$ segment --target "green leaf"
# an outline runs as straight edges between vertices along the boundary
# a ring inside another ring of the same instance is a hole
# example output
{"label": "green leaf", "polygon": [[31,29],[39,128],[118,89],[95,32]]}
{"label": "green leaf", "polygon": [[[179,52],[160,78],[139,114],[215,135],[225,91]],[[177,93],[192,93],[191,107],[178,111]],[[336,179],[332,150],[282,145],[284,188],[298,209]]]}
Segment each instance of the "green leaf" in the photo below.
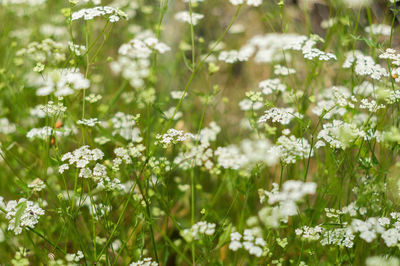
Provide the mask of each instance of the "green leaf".
{"label": "green leaf", "polygon": [[224,233],[220,235],[218,243],[216,249],[218,249],[225,245],[226,244],[228,239],[230,236],[230,235],[232,228],[232,223],[231,223],[224,229]]}
{"label": "green leaf", "polygon": [[15,227],[18,227],[20,223],[21,218],[24,213],[24,212],[27,207],[27,203],[25,200],[24,202],[20,202],[17,206],[18,209],[15,216]]}

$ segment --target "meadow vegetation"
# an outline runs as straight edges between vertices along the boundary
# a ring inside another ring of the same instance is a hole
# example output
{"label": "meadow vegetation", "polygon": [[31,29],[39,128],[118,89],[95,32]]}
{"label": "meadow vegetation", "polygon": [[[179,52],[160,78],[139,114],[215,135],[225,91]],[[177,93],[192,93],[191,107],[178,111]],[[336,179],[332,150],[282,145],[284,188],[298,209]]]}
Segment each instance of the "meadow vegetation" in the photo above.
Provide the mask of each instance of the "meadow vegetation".
{"label": "meadow vegetation", "polygon": [[0,0],[0,265],[380,265],[400,266],[400,71],[399,4],[394,0],[82,0]]}

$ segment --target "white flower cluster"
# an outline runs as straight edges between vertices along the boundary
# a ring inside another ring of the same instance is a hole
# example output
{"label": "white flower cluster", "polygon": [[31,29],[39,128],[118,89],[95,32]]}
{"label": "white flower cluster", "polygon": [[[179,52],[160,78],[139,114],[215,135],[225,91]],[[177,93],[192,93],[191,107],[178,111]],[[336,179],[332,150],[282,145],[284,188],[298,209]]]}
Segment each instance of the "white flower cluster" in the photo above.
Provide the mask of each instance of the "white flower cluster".
{"label": "white flower cluster", "polygon": [[253,110],[257,110],[261,109],[264,105],[263,100],[263,96],[262,98],[261,92],[257,92],[249,91],[251,92],[246,92],[246,98],[239,102],[239,106],[241,110],[246,111]]}
{"label": "white flower cluster", "polygon": [[258,85],[259,89],[261,89],[263,94],[268,95],[269,95],[276,91],[280,92],[284,92],[286,89],[286,85],[282,83],[281,82],[280,80],[276,78],[277,79],[269,79],[261,81]]}
{"label": "white flower cluster", "polygon": [[279,186],[275,183],[273,183],[273,188],[270,192],[262,189],[259,190],[260,202],[263,203],[268,196],[268,205],[278,204],[274,206],[267,206],[260,210],[258,214],[261,221],[268,227],[277,228],[281,222],[287,223],[290,216],[297,215],[297,203],[303,199],[307,195],[315,194],[317,185],[312,182],[304,182],[293,180],[288,180],[283,184],[281,192],[279,190]]}
{"label": "white flower cluster", "polygon": [[90,118],[88,119],[79,120],[78,119],[77,124],[86,126],[90,127],[94,127],[96,124],[100,124],[102,122],[97,118]]}
{"label": "white flower cluster", "polygon": [[252,56],[254,52],[254,48],[251,46],[244,46],[239,50],[221,51],[218,57],[218,60],[223,61],[230,64],[237,62],[239,62],[248,61],[251,56]]}
{"label": "white flower cluster", "polygon": [[295,230],[296,235],[300,236],[304,239],[315,241],[319,239],[320,237],[320,236],[324,230],[323,228],[319,226],[312,227],[306,226],[304,226]]}
{"label": "white flower cluster", "polygon": [[197,25],[199,21],[203,18],[204,18],[204,15],[202,14],[192,12],[191,15],[189,11],[180,11],[175,14],[174,18],[179,21],[188,23],[193,25]]}
{"label": "white flower cluster", "polygon": [[119,49],[119,54],[133,58],[148,58],[154,50],[162,54],[168,51],[170,51],[170,47],[165,44],[161,42],[156,38],[152,36],[149,36],[143,39],[136,38],[131,40],[127,43],[122,45]]}
{"label": "white flower cluster", "polygon": [[391,32],[391,27],[390,25],[382,24],[373,24],[364,28],[365,32],[373,35],[377,35],[390,36]]}
{"label": "white flower cluster", "polygon": [[280,65],[274,65],[274,73],[275,75],[288,76],[288,75],[295,74],[296,72],[296,70],[292,68],[290,68]]}
{"label": "white flower cluster", "polygon": [[337,116],[343,116],[346,112],[346,106],[350,105],[354,107],[353,103],[351,100],[351,94],[349,90],[345,87],[341,86],[335,86],[337,87],[332,87],[324,89],[321,94],[317,95],[317,105],[313,107],[312,112],[320,117],[323,113],[323,119],[329,119],[336,115]]}
{"label": "white flower cluster", "polygon": [[341,0],[344,4],[351,8],[359,8],[363,6],[365,6],[371,3],[371,0]]}
{"label": "white flower cluster", "polygon": [[172,91],[170,93],[172,99],[180,100],[182,97],[186,97],[187,95],[184,91],[176,90]]}
{"label": "white flower cluster", "polygon": [[118,52],[119,55],[116,61],[111,62],[110,67],[115,74],[121,74],[125,79],[129,80],[131,86],[135,88],[143,87],[145,83],[145,79],[150,75],[150,56],[155,51],[163,54],[171,49],[165,44],[156,39],[154,33],[150,31],[144,31],[137,34],[134,39],[131,40],[127,43],[121,45]]}
{"label": "white flower cluster", "polygon": [[204,235],[210,236],[215,233],[216,224],[212,223],[209,223],[205,221],[201,221],[193,225],[190,229],[186,229],[182,231],[182,235],[186,241],[191,242],[194,240],[199,240],[203,234]]}
{"label": "white flower cluster", "polygon": [[208,127],[203,128],[197,136],[192,140],[197,140],[201,143],[192,144],[188,143],[187,147],[187,151],[181,152],[175,158],[173,162],[181,168],[186,170],[187,169],[194,166],[203,166],[209,170],[213,168],[214,164],[212,160],[214,153],[213,149],[210,146],[210,142],[216,140],[218,134],[220,133],[221,129],[215,122],[211,122]]}
{"label": "white flower cluster", "polygon": [[0,118],[0,133],[1,133],[6,135],[14,133],[16,130],[16,125],[12,123],[11,124],[7,118]]}
{"label": "white flower cluster", "polygon": [[261,123],[265,123],[269,120],[272,120],[273,123],[279,123],[283,125],[288,125],[293,118],[296,118],[301,119],[303,116],[299,113],[294,111],[294,109],[290,107],[286,108],[278,108],[274,107],[270,109],[266,111],[265,111],[264,115],[259,118],[258,122]]}
{"label": "white flower cluster", "polygon": [[58,42],[53,41],[55,40],[49,39],[45,39],[40,42],[32,42],[28,44],[26,48],[23,48],[17,51],[16,55],[21,57],[28,58],[38,63],[41,63],[46,65],[53,64],[57,64],[66,60],[66,49],[65,44]]}
{"label": "white flower cluster", "polygon": [[41,96],[45,96],[49,95],[54,92],[54,96],[61,97],[71,95],[77,90],[83,90],[88,89],[90,85],[90,81],[83,76],[77,69],[57,69],[45,74],[44,75],[44,79],[38,80],[37,86],[39,87],[36,92],[36,95]]}
{"label": "white flower cluster", "polygon": [[224,168],[237,170],[243,168],[254,166],[254,164],[261,163],[261,162],[268,166],[272,166],[279,162],[280,155],[280,151],[278,147],[272,145],[269,141],[265,139],[260,139],[256,140],[244,139],[239,146],[234,145],[230,145],[226,147],[218,147],[215,153],[217,160],[218,164]]}
{"label": "white flower cluster", "polygon": [[40,216],[44,215],[44,210],[40,208],[38,204],[31,201],[26,200],[25,198],[22,198],[17,201],[13,200],[8,202],[5,208],[6,213],[6,217],[9,221],[8,230],[12,230],[16,235],[21,233],[23,229],[27,227],[32,229],[38,222]]}
{"label": "white flower cluster", "polygon": [[43,190],[46,186],[44,182],[38,178],[34,180],[27,186],[34,192],[39,192]]}
{"label": "white flower cluster", "polygon": [[360,238],[369,243],[370,243],[380,236],[388,247],[393,247],[398,245],[400,241],[400,217],[399,213],[394,212],[390,214],[392,218],[384,217],[370,217],[364,221],[359,219],[353,219],[350,224],[342,228],[328,229],[318,226],[311,228],[306,226],[296,230],[296,234],[301,236],[302,238],[310,240],[320,240],[322,245],[337,245],[351,248],[354,244],[353,241],[357,233]]}
{"label": "white flower cluster", "polygon": [[[268,197],[268,204],[282,203],[287,201],[292,202],[297,202],[301,200],[305,195],[310,195],[315,193],[317,187],[316,183],[312,182],[304,182],[296,180],[287,180],[282,186],[282,190],[280,191],[278,190],[278,186],[275,182],[273,185],[274,188],[271,192],[267,191],[263,191],[263,194],[260,194],[260,201],[262,204],[265,200],[265,197]],[[293,213],[295,210],[293,209],[289,212]]]}
{"label": "white flower cluster", "polygon": [[[296,138],[296,137],[292,135],[288,137],[286,136],[280,136],[277,141],[277,145],[279,149],[281,155],[281,159],[284,163],[288,164],[295,163],[297,159],[301,159],[306,158],[313,156],[314,152],[307,140],[303,138]],[[311,149],[311,154],[310,152]]]}
{"label": "white flower cluster", "polygon": [[143,258],[145,259],[134,262],[131,263],[130,266],[158,266],[158,263],[154,261],[153,262],[151,257],[150,259],[149,257],[147,258]]}
{"label": "white flower cluster", "polygon": [[87,46],[75,44],[73,42],[69,41],[68,44],[68,46],[71,52],[75,54],[77,56],[81,56],[86,53],[87,50],[86,47]]}
{"label": "white flower cluster", "polygon": [[31,6],[35,6],[43,4],[47,1],[45,0],[0,0],[0,5],[5,5],[3,6],[12,5],[25,4]]}
{"label": "white flower cluster", "polygon": [[369,112],[371,112],[375,113],[380,109],[386,108],[384,104],[379,104],[374,100],[362,99],[359,108],[362,109],[368,109]]}
{"label": "white flower cluster", "polygon": [[132,164],[133,162],[131,158],[139,158],[142,156],[142,152],[145,150],[145,146],[141,144],[136,145],[136,146],[131,143],[130,143],[127,148],[119,147],[114,150],[115,155],[116,153],[116,159],[115,157],[112,164],[112,168],[115,172],[119,171],[119,166],[124,162],[127,164]]}
{"label": "white flower cluster", "polygon": [[58,137],[68,136],[72,133],[71,129],[64,127],[66,128],[60,129],[54,129],[50,127],[46,126],[45,127],[39,128],[34,128],[27,132],[26,137],[29,139],[33,139],[37,138],[43,140],[47,140],[49,137],[54,135]]}
{"label": "white flower cluster", "polygon": [[368,76],[376,80],[381,80],[382,77],[387,77],[388,74],[385,68],[378,64],[376,64],[373,58],[365,55],[361,52],[357,50],[348,52],[346,59],[342,66],[344,69],[351,68],[354,64],[354,70],[357,75],[364,76]]}
{"label": "white flower cluster", "polygon": [[122,11],[116,8],[108,6],[97,6],[92,8],[82,9],[76,12],[72,13],[71,18],[72,21],[77,20],[82,18],[85,20],[91,20],[95,18],[96,17],[102,16],[107,17],[108,20],[113,23],[117,22],[121,19],[127,19],[127,15]]}
{"label": "white flower cluster", "polygon": [[289,43],[285,44],[283,49],[286,50],[290,50],[301,51],[305,59],[312,60],[317,59],[321,61],[337,60],[337,56],[331,53],[326,53],[313,46],[315,46],[317,42],[316,40],[320,38],[319,36],[316,38],[309,38],[305,36],[297,36],[293,38],[292,38]]}
{"label": "white flower cluster", "polygon": [[231,241],[229,245],[229,249],[236,251],[241,248],[243,248],[251,254],[257,257],[261,257],[263,255],[264,249],[267,245],[265,240],[260,236],[258,236],[257,232],[254,230],[249,229],[245,229],[242,236],[240,233],[236,232],[231,233],[230,236]]}
{"label": "white flower cluster", "polygon": [[236,5],[234,6],[239,5],[241,5],[245,3],[250,6],[254,6],[256,7],[261,5],[263,1],[264,0],[229,0],[231,4]]}
{"label": "white flower cluster", "polygon": [[84,178],[95,177],[99,178],[101,177],[105,177],[107,173],[106,172],[105,166],[101,165],[97,163],[92,171],[88,166],[91,162],[95,162],[102,159],[104,155],[102,151],[96,148],[92,150],[86,145],[77,149],[72,152],[67,153],[62,156],[61,161],[67,161],[69,162],[64,164],[59,167],[59,173],[64,173],[64,171],[69,169],[70,166],[75,165],[76,168],[80,169],[79,176]]}
{"label": "white flower cluster", "polygon": [[58,117],[62,115],[67,109],[68,108],[64,106],[62,102],[57,103],[57,104],[52,101],[50,101],[45,105],[40,105],[35,108],[39,108],[40,112],[38,112],[38,115],[40,118],[43,113],[45,115],[41,117],[45,117],[46,115],[52,117]]}
{"label": "white flower cluster", "polygon": [[354,94],[366,97],[370,96],[375,93],[375,85],[368,81],[364,81],[359,85],[355,86],[353,90]]}
{"label": "white flower cluster", "polygon": [[162,135],[161,134],[157,134],[156,137],[157,140],[162,146],[167,147],[172,144],[175,144],[179,142],[183,142],[192,139],[196,138],[195,137],[193,134],[189,133],[185,133],[181,130],[172,129],[168,129],[166,133]]}
{"label": "white flower cluster", "polygon": [[236,146],[232,145],[225,147],[218,147],[215,153],[219,166],[220,164],[223,168],[227,168],[236,170],[242,167],[246,159],[245,155],[241,154],[239,150]]}
{"label": "white flower cluster", "polygon": [[323,124],[323,127],[319,133],[317,137],[318,141],[314,147],[317,148],[325,146],[325,142],[329,144],[331,148],[343,149],[343,150],[350,146],[357,138],[361,137],[362,138],[366,136],[365,132],[357,128],[356,124],[350,124],[340,120],[334,120],[330,123]]}
{"label": "white flower cluster", "polygon": [[398,66],[400,66],[400,54],[397,54],[395,49],[389,48],[388,48],[385,52],[378,57],[381,59],[383,59],[392,61],[392,64]]}
{"label": "white flower cluster", "polygon": [[[386,256],[372,256],[367,258],[365,262],[365,265],[368,266],[399,266],[400,264],[400,259],[396,257],[390,256],[384,255]],[[395,0],[390,0],[393,1]]]}
{"label": "white flower cluster", "polygon": [[140,135],[140,130],[136,125],[135,116],[127,114],[121,112],[117,112],[112,119],[113,130],[112,135],[119,135],[125,139],[126,140],[134,142],[140,142],[142,141],[142,137]]}
{"label": "white flower cluster", "polygon": [[65,256],[66,261],[71,262],[76,262],[76,263],[80,261],[80,260],[84,258],[83,252],[81,251],[77,251],[77,253],[71,254],[72,253],[67,253]]}

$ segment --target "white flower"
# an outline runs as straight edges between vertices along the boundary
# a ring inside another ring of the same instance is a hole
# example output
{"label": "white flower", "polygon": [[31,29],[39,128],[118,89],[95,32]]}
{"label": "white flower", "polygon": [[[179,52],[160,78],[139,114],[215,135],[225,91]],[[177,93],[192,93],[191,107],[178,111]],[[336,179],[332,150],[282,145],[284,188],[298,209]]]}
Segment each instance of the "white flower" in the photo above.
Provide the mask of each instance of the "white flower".
{"label": "white flower", "polygon": [[285,76],[296,73],[296,70],[292,68],[288,68],[284,66],[278,65],[274,65],[274,74],[277,75],[281,75]]}
{"label": "white flower", "polygon": [[107,6],[97,6],[92,8],[82,9],[73,13],[72,12],[71,19],[72,21],[77,20],[82,18],[85,20],[91,20],[95,18],[95,17],[102,16],[108,17],[109,21],[113,23],[118,21],[122,18],[126,19],[128,17],[125,13],[118,9],[113,7]]}
{"label": "white flower", "polygon": [[240,5],[245,3],[246,1],[247,5],[252,6],[259,6],[261,5],[263,1],[261,0],[229,0],[231,4],[236,5]]}
{"label": "white flower", "polygon": [[175,14],[175,19],[179,21],[188,23],[193,25],[197,25],[199,21],[203,18],[205,17],[203,16],[205,15],[192,12],[190,15],[190,12],[186,11],[180,11]]}
{"label": "white flower", "polygon": [[264,112],[266,113],[265,114],[259,118],[258,122],[260,123],[264,123],[270,120],[275,123],[276,122],[281,123],[279,124],[285,125],[289,124],[292,119],[295,118],[301,119],[303,116],[297,112],[295,112],[293,108],[290,107],[286,108],[278,108],[274,107]]}
{"label": "white flower", "polygon": [[263,94],[267,95],[271,94],[276,91],[283,92],[286,90],[286,85],[282,84],[280,80],[278,79],[266,79],[268,80],[264,80],[259,83],[258,86],[262,91]]}
{"label": "white flower", "polygon": [[99,118],[90,118],[88,119],[79,120],[78,119],[77,124],[84,125],[89,127],[93,127],[97,124],[102,123],[97,119]]}
{"label": "white flower", "polygon": [[27,227],[32,229],[37,224],[39,219],[41,215],[44,215],[44,210],[40,208],[38,204],[31,201],[28,201],[24,198],[22,198],[17,201],[13,200],[8,202],[5,209],[6,213],[6,218],[9,222],[8,230],[13,230],[16,235],[21,233],[23,229]]}
{"label": "white flower", "polygon": [[174,144],[178,142],[183,142],[187,140],[195,138],[195,137],[193,134],[189,133],[184,133],[183,131],[179,130],[172,129],[168,129],[167,133],[166,133],[162,135],[158,134],[156,137],[159,143],[160,143],[165,147],[169,146],[170,144]]}
{"label": "white flower", "polygon": [[140,260],[136,262],[133,262],[129,265],[132,266],[158,266],[158,263],[154,261],[153,262],[151,258],[145,258],[142,260]]}

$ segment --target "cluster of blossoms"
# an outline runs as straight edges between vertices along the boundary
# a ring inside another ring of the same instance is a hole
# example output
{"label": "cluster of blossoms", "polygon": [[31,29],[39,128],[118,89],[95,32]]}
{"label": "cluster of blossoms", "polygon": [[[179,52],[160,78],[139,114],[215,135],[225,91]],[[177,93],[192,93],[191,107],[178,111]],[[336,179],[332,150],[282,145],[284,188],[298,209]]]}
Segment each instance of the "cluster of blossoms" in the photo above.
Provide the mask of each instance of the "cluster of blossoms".
{"label": "cluster of blossoms", "polygon": [[175,14],[175,19],[179,21],[188,23],[193,25],[197,25],[198,23],[204,16],[203,14],[194,13],[194,12],[191,13],[187,11],[180,11]]}
{"label": "cluster of blossoms", "polygon": [[254,6],[256,7],[261,5],[263,1],[261,0],[229,0],[231,4],[236,5],[241,5],[246,3],[246,4],[250,6]]}
{"label": "cluster of blossoms", "polygon": [[14,5],[25,4],[31,6],[35,6],[44,4],[47,1],[45,0],[0,0],[0,5],[4,5],[5,6],[10,5]]}
{"label": "cluster of blossoms", "polygon": [[243,237],[240,233],[236,232],[231,233],[230,236],[231,241],[229,245],[229,249],[236,251],[240,248],[243,248],[251,254],[257,257],[261,257],[262,256],[267,245],[266,241],[260,236],[260,232],[258,230],[246,229],[243,233]]}
{"label": "cluster of blossoms", "polygon": [[216,140],[218,134],[220,133],[221,129],[215,122],[211,122],[208,127],[203,128],[200,132],[192,141],[196,141],[196,143],[190,143],[190,142],[186,144],[187,148],[186,152],[181,152],[176,156],[174,160],[174,164],[185,170],[191,167],[196,166],[203,166],[209,170],[213,168],[214,164],[212,160],[214,153],[213,149],[210,147],[210,143]]}
{"label": "cluster of blossoms", "polygon": [[53,129],[52,127],[44,126],[46,127],[38,128],[34,128],[27,132],[26,137],[29,139],[33,139],[37,138],[43,140],[47,140],[49,137],[54,136],[61,137],[68,136],[71,134],[72,130],[66,127],[62,129]]}
{"label": "cluster of blossoms", "polygon": [[278,138],[277,142],[277,146],[280,153],[281,159],[284,163],[288,164],[295,163],[299,159],[308,158],[313,156],[314,152],[307,140],[303,138],[297,138],[293,135],[287,136],[283,135]]}
{"label": "cluster of blossoms", "polygon": [[142,141],[142,137],[140,135],[140,130],[136,125],[136,121],[138,117],[120,112],[117,112],[112,119],[112,124],[113,128],[112,135],[119,135],[123,138],[128,141],[135,142],[140,142]]}
{"label": "cluster of blossoms", "polygon": [[306,195],[310,195],[315,194],[317,185],[312,182],[304,182],[293,180],[289,180],[284,183],[280,192],[279,187],[276,183],[273,183],[273,188],[270,192],[262,189],[259,190],[260,202],[263,203],[268,197],[268,204],[271,205],[277,204],[274,206],[267,206],[260,210],[258,214],[262,222],[268,227],[277,228],[281,222],[287,223],[290,216],[297,215],[297,203],[303,199]]}
{"label": "cluster of blossoms", "polygon": [[353,103],[348,100],[351,96],[351,94],[347,88],[340,86],[336,86],[334,87],[330,87],[323,90],[317,97],[317,104],[313,107],[312,112],[319,116],[323,116],[324,119],[329,119],[335,116],[342,116],[347,112],[345,107]]}
{"label": "cluster of blossoms", "polygon": [[114,150],[114,152],[116,156],[113,161],[112,166],[113,171],[117,172],[118,170],[119,172],[119,167],[123,162],[127,164],[131,164],[133,163],[131,158],[141,158],[142,154],[145,149],[145,146],[141,144],[136,145],[136,146],[131,143],[125,148],[123,147],[119,147]]}
{"label": "cluster of blossoms", "polygon": [[134,262],[131,263],[130,266],[158,266],[158,263],[152,260],[152,258],[148,258],[150,257],[146,258],[143,258],[145,259]]}
{"label": "cluster of blossoms", "polygon": [[342,66],[344,69],[350,68],[354,65],[354,70],[357,75],[364,76],[368,76],[375,80],[381,80],[382,77],[387,77],[388,73],[385,68],[375,62],[373,58],[369,56],[364,55],[361,51],[355,50],[356,51],[351,51],[347,53],[346,59]]}
{"label": "cluster of blossoms", "polygon": [[91,20],[95,18],[96,17],[103,16],[107,18],[111,23],[117,22],[121,19],[126,19],[127,15],[122,11],[116,8],[108,6],[97,6],[92,8],[82,9],[76,12],[72,13],[71,18],[72,21],[77,20],[82,18],[85,20]]}
{"label": "cluster of blossoms", "polygon": [[190,229],[186,229],[181,232],[182,237],[188,242],[192,242],[194,240],[199,240],[203,234],[204,235],[210,236],[215,233],[215,230],[216,224],[212,223],[209,223],[205,221],[201,221],[193,225]]}
{"label": "cluster of blossoms", "polygon": [[85,119],[79,120],[78,119],[77,124],[82,125],[88,126],[89,127],[93,127],[97,124],[99,124],[102,122],[97,118],[88,118],[90,119]]}
{"label": "cluster of blossoms", "polygon": [[368,257],[365,262],[366,266],[379,266],[383,265],[392,266],[396,266],[400,265],[400,259],[396,257],[390,256],[371,256],[373,257]]}
{"label": "cluster of blossoms", "polygon": [[31,109],[31,114],[40,118],[43,118],[47,116],[52,117],[59,117],[63,115],[67,109],[68,108],[64,106],[62,102],[54,103],[53,101],[49,101],[46,105],[37,105],[35,108]]}
{"label": "cluster of blossoms", "polygon": [[72,152],[67,153],[62,156],[61,161],[67,161],[69,162],[64,164],[59,167],[59,173],[63,173],[68,170],[70,166],[75,165],[75,167],[80,169],[79,177],[88,178],[93,176],[96,177],[102,177],[106,176],[106,172],[104,166],[97,163],[92,171],[88,166],[91,162],[95,162],[103,158],[104,154],[101,150],[97,149],[91,150],[88,145],[80,147]]}
{"label": "cluster of blossoms", "polygon": [[65,256],[66,261],[73,263],[78,263],[82,258],[83,260],[84,256],[82,251],[77,251],[77,253],[71,254],[72,253],[67,253]]}
{"label": "cluster of blossoms", "polygon": [[275,78],[276,79],[269,79],[259,82],[258,86],[264,95],[269,95],[275,92],[284,92],[286,89],[286,85],[282,83],[279,79]]}
{"label": "cluster of blossoms", "polygon": [[135,88],[139,88],[143,87],[145,83],[145,79],[149,77],[150,73],[150,57],[152,53],[157,52],[163,54],[171,49],[165,44],[156,39],[154,33],[150,31],[144,31],[137,34],[134,39],[131,40],[127,43],[121,45],[118,52],[119,55],[116,61],[111,62],[110,67],[115,74],[119,74],[126,79],[129,80],[130,85]]}
{"label": "cluster of blossoms", "polygon": [[257,92],[249,91],[251,92],[246,92],[246,98],[239,102],[240,109],[244,111],[254,110],[258,110],[262,108],[264,106],[263,99],[261,93],[262,92]]}
{"label": "cluster of blossoms", "polygon": [[[17,51],[16,55],[21,57],[28,58],[34,61],[38,65],[55,65],[66,60],[66,46],[62,43],[56,42],[51,39],[45,39],[40,42],[32,42],[28,44],[26,48],[23,48]],[[42,71],[37,71],[40,72]]]}
{"label": "cluster of blossoms", "polygon": [[244,139],[239,146],[235,145],[230,145],[226,147],[218,147],[215,153],[218,164],[224,168],[237,170],[242,168],[254,166],[254,164],[261,162],[268,166],[272,166],[278,163],[281,153],[278,147],[274,146],[267,140],[262,139],[254,140]]}
{"label": "cluster of blossoms", "polygon": [[357,125],[353,124],[346,123],[340,120],[334,120],[330,123],[323,124],[323,129],[319,132],[317,137],[318,141],[315,146],[317,148],[325,146],[325,142],[329,144],[331,148],[343,149],[343,150],[350,146],[351,144],[359,138],[363,138],[366,136],[365,132],[357,128]]}
{"label": "cluster of blossoms", "polygon": [[226,62],[231,64],[237,62],[239,62],[248,61],[254,52],[254,49],[250,46],[244,46],[239,50],[221,51],[218,57],[218,60]]}
{"label": "cluster of blossoms", "polygon": [[71,95],[78,90],[84,90],[88,89],[90,85],[90,81],[84,77],[85,76],[76,69],[56,69],[44,74],[44,78],[40,77],[36,78],[35,84],[38,88],[35,95],[42,96],[46,96],[54,93],[55,96],[60,97]]}
{"label": "cluster of blossoms", "polygon": [[10,134],[14,133],[16,130],[16,125],[12,123],[6,118],[0,118],[0,133],[7,135]]}
{"label": "cluster of blossoms", "polygon": [[309,38],[305,36],[298,36],[294,38],[289,42],[289,43],[284,46],[284,50],[290,50],[301,51],[305,59],[312,60],[317,59],[321,61],[337,60],[337,56],[331,53],[326,53],[314,47],[317,43],[317,40],[321,39],[320,38],[319,36],[313,36]]}
{"label": "cluster of blossoms", "polygon": [[168,129],[166,133],[162,135],[160,134],[159,133],[156,137],[157,140],[162,146],[167,147],[172,144],[175,144],[179,142],[183,142],[194,138],[196,137],[192,134],[190,133],[185,133],[181,130],[172,129]]}
{"label": "cluster of blossoms", "polygon": [[[283,60],[287,61],[291,61],[291,55],[284,52],[290,50],[301,51],[304,57],[309,60],[313,60],[316,59],[322,61],[336,60],[337,59],[335,55],[331,53],[326,53],[314,47],[321,38],[318,36],[313,36],[310,38],[306,36],[294,34],[288,34],[270,33],[263,36],[257,35],[252,38],[243,46],[239,50],[221,51],[218,59],[230,63],[234,63],[238,61],[247,61],[255,54],[254,60],[258,63],[269,63]],[[276,65],[276,75],[287,75],[295,73],[295,69],[290,69],[282,66]]]}
{"label": "cluster of blossoms", "polygon": [[82,45],[74,44],[74,43],[69,41],[68,44],[68,46],[71,52],[77,56],[81,56],[85,54],[87,50],[86,46]]}
{"label": "cluster of blossoms", "polygon": [[293,74],[297,73],[296,72],[296,70],[292,68],[289,68],[284,66],[278,65],[274,65],[274,74],[276,75],[287,76]]}
{"label": "cluster of blossoms", "polygon": [[365,32],[370,34],[377,35],[390,36],[391,32],[391,27],[390,25],[382,24],[373,24],[364,28]]}
{"label": "cluster of blossoms", "polygon": [[27,186],[34,192],[39,192],[43,190],[46,186],[44,182],[38,178],[34,180]]}
{"label": "cluster of blossoms", "polygon": [[278,108],[274,107],[264,112],[266,113],[265,114],[259,118],[258,122],[261,123],[265,123],[270,120],[274,123],[279,123],[283,125],[288,125],[293,118],[296,118],[301,119],[303,116],[299,113],[295,111],[294,110],[294,109],[290,107],[286,108]]}
{"label": "cluster of blossoms", "polygon": [[398,245],[400,241],[400,214],[395,212],[390,214],[391,218],[387,217],[370,217],[365,220],[355,219],[351,220],[350,224],[344,223],[342,227],[338,228],[325,228],[321,226],[312,227],[304,226],[301,228],[296,230],[296,234],[300,236],[304,239],[315,241],[319,240],[322,245],[333,245],[344,246],[350,248],[354,246],[354,240],[357,235],[362,239],[368,243],[370,243],[380,236],[388,247],[393,247]]}
{"label": "cluster of blossoms", "polygon": [[[38,223],[40,216],[44,215],[44,210],[40,208],[38,204],[31,201],[26,200],[25,198],[22,198],[17,201],[13,200],[8,202],[4,209],[5,209],[6,213],[6,219],[9,220],[8,230],[12,230],[16,235],[21,233],[24,228],[33,228]],[[0,199],[0,206],[3,204],[2,199]]]}

